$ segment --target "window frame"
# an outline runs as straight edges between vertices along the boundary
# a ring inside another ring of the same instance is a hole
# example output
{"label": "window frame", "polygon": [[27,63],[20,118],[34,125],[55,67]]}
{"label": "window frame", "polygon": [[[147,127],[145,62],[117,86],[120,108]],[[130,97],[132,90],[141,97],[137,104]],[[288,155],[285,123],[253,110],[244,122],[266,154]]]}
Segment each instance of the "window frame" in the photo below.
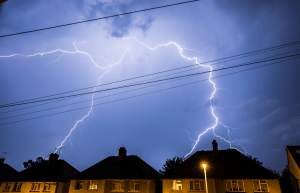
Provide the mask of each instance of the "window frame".
{"label": "window frame", "polygon": [[10,182],[6,183],[6,185],[4,189],[2,190],[5,192],[9,192],[11,188],[12,184],[13,183]]}
{"label": "window frame", "polygon": [[[98,180],[90,180],[87,182],[89,182],[88,186],[88,190],[98,190],[98,183],[99,185]],[[91,185],[93,184],[93,186],[91,189]]]}
{"label": "window frame", "polygon": [[81,180],[77,180],[75,184],[75,190],[83,190],[83,186],[84,182]]}
{"label": "window frame", "polygon": [[[112,185],[112,192],[125,192],[125,181],[123,180],[113,180]],[[116,185],[118,184],[119,189],[115,189],[117,186]]]}
{"label": "window frame", "polygon": [[[252,180],[253,184],[253,191],[256,192],[269,192],[269,189],[268,185],[267,180]],[[254,182],[257,181],[258,181],[259,189],[260,190],[255,190],[255,186]],[[267,186],[267,190],[265,191],[262,190],[261,185],[264,184]],[[262,181],[265,181],[265,183],[260,182]]]}
{"label": "window frame", "polygon": [[[44,183],[43,190],[43,192],[47,192],[51,191],[51,183],[46,183],[48,182]],[[48,184],[48,188],[46,187]]]}
{"label": "window frame", "polygon": [[[130,192],[140,192],[140,181],[138,180],[131,180],[130,183]],[[136,185],[138,185],[138,190],[134,189],[136,188]],[[132,188],[133,186],[133,190]]]}
{"label": "window frame", "polygon": [[[182,187],[183,188],[182,184],[182,180],[173,180],[173,186],[172,190],[175,191],[182,191],[183,190]],[[181,187],[181,188],[180,190],[179,187]]]}
{"label": "window frame", "polygon": [[[226,191],[229,192],[245,192],[245,187],[244,180],[226,180]],[[240,190],[240,187],[239,182],[242,182],[243,184],[242,188],[244,189]],[[234,188],[233,184],[236,184],[238,189],[239,190],[234,190]],[[231,188],[232,189],[228,190],[228,182],[230,182],[230,186]],[[236,181],[236,183],[233,183],[233,181]]]}
{"label": "window frame", "polygon": [[[203,179],[193,179],[195,180],[190,180],[190,187],[189,191],[206,191],[205,187],[205,180]],[[196,190],[196,186],[194,185],[199,184],[199,189]],[[203,189],[201,189],[201,182],[203,182],[204,184],[203,185]],[[191,184],[193,187],[193,189],[191,189]],[[198,183],[194,183],[197,181],[198,181]]]}
{"label": "window frame", "polygon": [[[41,187],[41,182],[33,182],[30,190],[31,192],[35,192],[40,191]],[[35,188],[36,186],[37,188],[38,189]],[[34,185],[39,185],[37,186]]]}
{"label": "window frame", "polygon": [[21,191],[22,183],[23,182],[16,182],[12,190],[12,192],[20,192]]}

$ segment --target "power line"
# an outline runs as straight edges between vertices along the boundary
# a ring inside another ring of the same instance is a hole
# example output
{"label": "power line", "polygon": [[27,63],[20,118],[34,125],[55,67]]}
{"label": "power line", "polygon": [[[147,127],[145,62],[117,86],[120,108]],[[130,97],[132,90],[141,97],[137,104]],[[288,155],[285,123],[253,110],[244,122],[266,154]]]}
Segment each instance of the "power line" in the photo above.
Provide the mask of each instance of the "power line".
{"label": "power line", "polygon": [[[0,126],[16,123],[21,122],[27,121],[35,119],[42,118],[59,114],[75,111],[79,110],[96,106],[98,106],[115,102],[122,101],[128,99],[135,98],[137,97],[155,93],[163,91],[181,87],[193,84],[198,83],[209,80],[209,79],[208,79],[204,79],[202,80],[193,82],[181,85],[168,88],[155,91],[142,94],[124,98],[112,101],[102,103],[93,105],[92,106],[84,107],[79,108],[61,112],[57,113],[54,113],[37,117],[30,118],[17,121],[10,122],[2,124],[0,124]],[[300,58],[300,56],[296,56],[298,57],[291,58],[281,61],[279,61],[263,65],[247,69],[223,75],[218,76],[211,78],[210,79],[213,79],[227,76],[232,75],[238,73],[247,71],[264,67],[268,66],[282,62],[287,61],[298,58]],[[299,55],[298,53],[297,55]]]}
{"label": "power line", "polygon": [[12,36],[18,35],[35,32],[46,30],[63,27],[78,24],[85,23],[93,21],[105,19],[109,18],[116,17],[124,15],[127,15],[135,13],[147,11],[157,9],[174,6],[178,5],[185,4],[193,2],[199,1],[201,0],[190,0],[192,1],[187,1],[178,3],[161,6],[145,9],[135,11],[124,13],[98,18],[76,22],[60,25],[44,28],[28,31],[11,34],[4,35],[0,36],[0,38]]}
{"label": "power line", "polygon": [[[8,117],[0,118],[0,120],[8,119],[21,116],[37,113],[55,109],[68,106],[77,104],[89,101],[105,98],[107,97],[121,94],[147,88],[160,85],[162,84],[169,83],[174,81],[181,80],[189,77],[184,77],[181,79],[177,79],[153,85],[140,88],[122,92],[113,94],[91,99],[86,100],[78,102],[71,104],[63,105],[50,108],[26,113],[21,114]],[[261,62],[262,59],[272,58],[273,57],[283,55],[294,52],[299,51],[300,49],[280,54],[275,55],[259,59],[250,62],[250,63]],[[159,77],[149,79],[151,80],[164,77],[167,76],[192,70],[194,70],[195,69],[190,69],[184,71],[178,72],[171,74],[166,75]],[[138,81],[140,82],[135,82],[137,83],[144,82],[146,81]],[[239,65],[247,64],[249,63],[248,61],[248,63],[243,63]],[[65,100],[67,99],[63,99],[61,100]],[[200,68],[199,66],[198,69]],[[212,71],[207,71],[210,72]],[[38,106],[40,105],[35,105]]]}
{"label": "power line", "polygon": [[[142,83],[125,85],[117,87],[110,88],[97,91],[88,92],[65,96],[47,99],[40,100],[36,101],[32,101],[23,103],[14,104],[6,106],[0,106],[0,108],[23,105],[28,104],[41,102],[55,100],[63,98],[68,98],[90,94],[102,92],[119,89],[124,88],[126,88],[134,86],[138,86],[146,84],[154,83],[168,80],[181,78],[185,77],[189,77],[203,74],[211,72],[211,71],[207,71],[203,72],[197,73],[192,74],[184,75],[170,78],[157,80],[153,81],[150,81]],[[242,66],[245,66],[258,63],[259,62],[251,62],[241,65],[237,65],[219,69],[213,70],[212,71],[217,71],[234,68]],[[286,58],[300,55],[300,54],[295,54],[293,55],[285,56],[277,58],[270,59],[262,61],[260,62],[266,62],[275,60],[282,59]]]}
{"label": "power line", "polygon": [[[131,80],[145,77],[163,73],[167,72],[181,69],[186,68],[193,67],[197,65],[198,66],[199,64],[195,64],[191,65],[182,67],[159,72],[145,75],[140,76],[122,80],[108,83],[101,85],[100,85],[89,87],[84,88],[71,91],[69,91],[61,93],[49,95],[41,97],[29,99],[21,101],[10,103],[5,104],[0,106],[0,108],[12,106],[17,106],[14,104],[24,103],[28,101],[36,100],[50,97],[55,96],[66,94],[70,93],[84,90],[97,87],[113,84]],[[201,63],[202,65],[205,64],[228,59],[233,58],[232,60],[238,59],[255,55],[267,52],[272,51],[283,48],[300,44],[300,41],[297,41],[289,43],[280,45],[267,48],[249,52],[237,55],[227,57],[209,61]],[[241,56],[239,58],[235,58],[239,56]]]}

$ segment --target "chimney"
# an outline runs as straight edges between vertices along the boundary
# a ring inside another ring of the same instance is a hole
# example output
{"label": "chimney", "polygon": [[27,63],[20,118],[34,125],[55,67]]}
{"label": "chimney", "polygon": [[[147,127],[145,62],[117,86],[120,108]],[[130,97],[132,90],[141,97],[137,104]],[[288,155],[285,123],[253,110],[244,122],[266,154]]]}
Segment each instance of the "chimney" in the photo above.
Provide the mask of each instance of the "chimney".
{"label": "chimney", "polygon": [[212,144],[213,148],[213,155],[218,155],[218,142],[217,144],[216,140],[213,140]]}
{"label": "chimney", "polygon": [[50,164],[55,161],[58,160],[59,155],[55,153],[51,153],[50,155],[48,164]]}
{"label": "chimney", "polygon": [[126,151],[125,147],[120,147],[119,152],[118,161],[122,160],[122,158],[126,156]]}
{"label": "chimney", "polygon": [[0,165],[3,164],[4,164],[5,158],[0,158]]}

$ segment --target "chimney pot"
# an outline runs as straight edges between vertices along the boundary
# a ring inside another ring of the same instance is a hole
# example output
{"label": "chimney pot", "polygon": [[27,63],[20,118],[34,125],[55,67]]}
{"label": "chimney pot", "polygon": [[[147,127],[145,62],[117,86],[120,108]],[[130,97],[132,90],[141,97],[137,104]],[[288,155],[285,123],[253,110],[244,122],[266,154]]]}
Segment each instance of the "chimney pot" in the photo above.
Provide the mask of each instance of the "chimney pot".
{"label": "chimney pot", "polygon": [[212,144],[213,148],[213,155],[218,155],[218,142],[217,144],[216,140],[213,140]]}
{"label": "chimney pot", "polygon": [[125,147],[120,147],[119,152],[118,161],[122,160],[122,158],[126,156],[126,151]]}
{"label": "chimney pot", "polygon": [[0,158],[0,164],[4,164],[5,158]]}
{"label": "chimney pot", "polygon": [[49,163],[48,161],[49,164],[57,160],[58,160],[59,155],[55,153],[51,153],[49,157]]}

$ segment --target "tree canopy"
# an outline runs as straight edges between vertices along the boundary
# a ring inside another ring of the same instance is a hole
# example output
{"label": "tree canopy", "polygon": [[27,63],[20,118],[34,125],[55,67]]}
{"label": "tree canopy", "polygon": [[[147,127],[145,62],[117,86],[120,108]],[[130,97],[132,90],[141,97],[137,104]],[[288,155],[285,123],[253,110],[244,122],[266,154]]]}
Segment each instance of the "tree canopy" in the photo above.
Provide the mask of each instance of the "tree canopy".
{"label": "tree canopy", "polygon": [[42,163],[47,161],[41,157],[39,157],[35,160],[37,161],[28,160],[28,161],[23,163],[25,169],[26,167],[26,169],[32,167],[37,164]]}
{"label": "tree canopy", "polygon": [[168,172],[176,167],[181,163],[183,162],[183,158],[180,158],[177,156],[171,159],[167,159],[165,164],[162,166],[162,170],[159,170],[159,172],[163,175],[164,175]]}

